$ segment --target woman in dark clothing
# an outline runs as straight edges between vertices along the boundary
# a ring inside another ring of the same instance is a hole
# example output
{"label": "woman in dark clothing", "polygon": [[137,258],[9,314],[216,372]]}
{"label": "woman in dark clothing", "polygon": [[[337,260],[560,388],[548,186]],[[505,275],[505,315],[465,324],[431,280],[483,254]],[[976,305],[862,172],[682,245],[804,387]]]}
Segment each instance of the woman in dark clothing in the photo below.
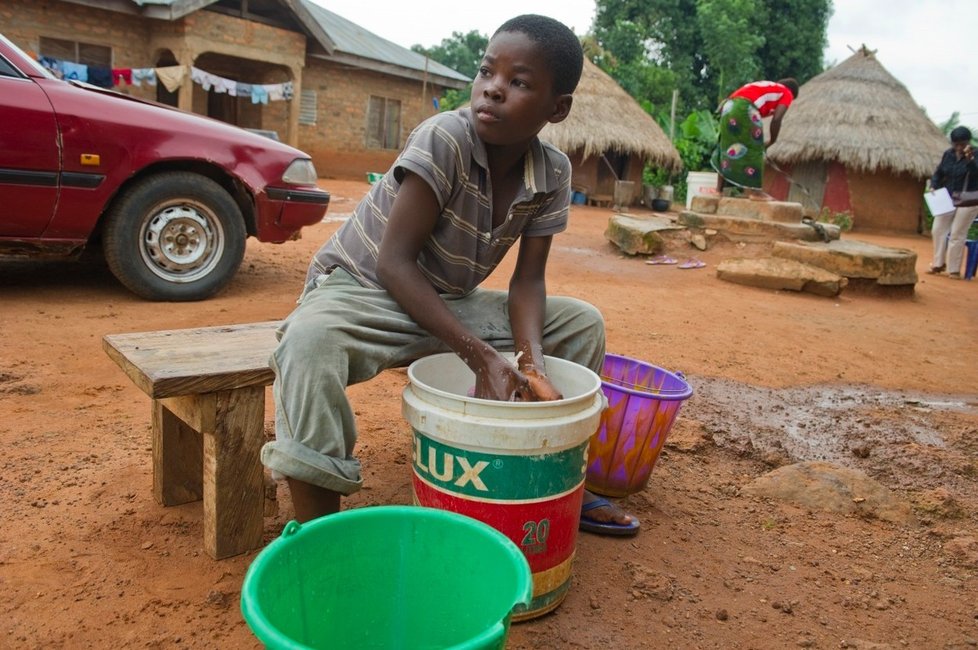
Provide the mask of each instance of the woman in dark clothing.
{"label": "woman in dark clothing", "polygon": [[[947,270],[949,277],[959,279],[964,252],[965,240],[970,226],[978,214],[978,206],[958,208],[942,215],[934,215],[932,234],[934,249],[934,257],[929,273],[937,274]],[[946,188],[953,197],[961,191],[978,191],[978,167],[971,144],[972,133],[967,127],[959,126],[952,130],[950,137],[951,147],[945,151],[940,162],[931,179],[932,189]]]}

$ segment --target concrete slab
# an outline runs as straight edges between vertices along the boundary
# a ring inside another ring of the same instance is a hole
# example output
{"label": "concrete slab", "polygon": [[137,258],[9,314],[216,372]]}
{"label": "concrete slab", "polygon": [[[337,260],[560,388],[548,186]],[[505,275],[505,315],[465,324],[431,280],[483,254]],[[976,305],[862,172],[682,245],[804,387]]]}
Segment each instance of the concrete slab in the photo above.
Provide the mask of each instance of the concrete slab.
{"label": "concrete slab", "polygon": [[830,297],[838,295],[847,285],[847,279],[818,267],[784,258],[765,257],[763,258],[736,258],[722,261],[717,268],[717,277],[722,280],[744,285],[775,290],[787,290],[811,293],[817,295]]}
{"label": "concrete slab", "polygon": [[671,218],[654,216],[648,217],[639,217],[623,214],[616,214],[611,217],[605,232],[605,237],[625,253],[631,255],[654,255],[662,252],[668,234],[684,230],[683,226],[676,224]]}
{"label": "concrete slab", "polygon": [[[678,217],[678,223],[691,228],[711,228],[719,231],[720,235],[733,242],[766,242],[784,240],[822,241],[821,235],[811,226],[801,223],[799,218],[798,223],[786,223],[774,221],[717,214],[699,213],[692,211],[682,211]],[[827,236],[833,240],[839,240],[841,229],[833,224],[822,223],[822,226]]]}
{"label": "concrete slab", "polygon": [[870,280],[882,286],[914,286],[919,279],[915,270],[917,255],[913,250],[885,247],[853,239],[826,242],[777,242],[773,244],[772,255],[793,260],[821,268],[846,278]]}
{"label": "concrete slab", "polygon": [[740,197],[722,197],[714,195],[697,195],[692,198],[691,202],[690,211],[705,214],[712,214],[786,223],[800,223],[803,217],[802,204],[795,202],[769,201],[756,201]]}

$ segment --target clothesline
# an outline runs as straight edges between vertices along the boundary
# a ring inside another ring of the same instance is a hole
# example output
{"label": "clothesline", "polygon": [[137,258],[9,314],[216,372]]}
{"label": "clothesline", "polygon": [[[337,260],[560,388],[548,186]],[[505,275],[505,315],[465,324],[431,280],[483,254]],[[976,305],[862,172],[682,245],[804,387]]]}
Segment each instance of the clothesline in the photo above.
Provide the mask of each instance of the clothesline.
{"label": "clothesline", "polygon": [[294,86],[292,81],[273,84],[249,84],[221,77],[192,66],[181,65],[144,68],[111,68],[107,66],[87,65],[49,57],[41,56],[38,60],[44,67],[60,78],[77,80],[108,89],[125,84],[139,86],[144,82],[151,86],[157,85],[158,80],[170,92],[176,92],[186,81],[189,67],[191,81],[198,84],[206,91],[238,97],[250,97],[253,104],[266,104],[270,101],[291,100],[294,93]]}

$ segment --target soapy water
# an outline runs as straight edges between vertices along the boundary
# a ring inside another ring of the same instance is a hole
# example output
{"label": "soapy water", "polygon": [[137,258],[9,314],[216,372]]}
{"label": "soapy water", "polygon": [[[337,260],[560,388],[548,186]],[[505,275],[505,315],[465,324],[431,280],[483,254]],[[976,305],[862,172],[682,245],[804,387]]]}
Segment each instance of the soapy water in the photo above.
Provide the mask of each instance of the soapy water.
{"label": "soapy water", "polygon": [[778,389],[752,386],[723,379],[688,378],[696,391],[680,416],[698,421],[716,445],[739,454],[749,455],[777,465],[818,460],[858,469],[887,482],[892,487],[936,487],[958,482],[974,484],[978,451],[978,395],[934,395],[886,390],[870,386],[828,385]]}

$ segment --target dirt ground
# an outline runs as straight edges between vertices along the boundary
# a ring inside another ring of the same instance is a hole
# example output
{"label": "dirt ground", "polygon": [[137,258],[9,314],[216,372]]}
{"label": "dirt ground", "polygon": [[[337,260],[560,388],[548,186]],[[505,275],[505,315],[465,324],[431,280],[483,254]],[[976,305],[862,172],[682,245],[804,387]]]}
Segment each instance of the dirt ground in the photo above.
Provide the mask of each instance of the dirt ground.
{"label": "dirt ground", "polygon": [[[701,253],[687,247],[667,251],[682,260],[695,253],[708,266],[688,271],[623,256],[602,237],[611,210],[574,206],[570,229],[556,238],[547,287],[551,293],[574,295],[597,304],[607,318],[609,350],[684,372],[697,393],[685,404],[647,488],[623,502],[643,523],[638,538],[619,539],[580,534],[571,593],[554,614],[513,626],[509,648],[973,648],[978,641],[978,284],[925,275],[930,244],[924,236],[844,235],[917,251],[920,279],[913,299],[850,292],[836,299],[738,286],[716,279],[716,264],[745,250],[727,243]],[[334,199],[326,222],[306,230],[303,240],[280,246],[250,243],[242,269],[228,290],[205,303],[153,304],[129,295],[99,263],[0,263],[0,436],[3,476],[0,486],[0,648],[246,648],[258,646],[239,613],[240,584],[254,553],[216,562],[202,551],[201,503],[163,508],[151,497],[150,401],[101,350],[104,334],[280,319],[292,309],[308,259],[367,188],[364,182],[323,180]],[[912,506],[916,521],[901,526],[868,516],[835,514],[746,495],[744,486],[782,464],[822,458],[867,473]],[[365,470],[365,488],[343,506],[411,503],[409,429],[399,413],[404,374],[394,372],[350,390],[361,424],[360,454]],[[279,515],[265,520],[266,542],[277,536],[292,514],[285,485],[279,488]],[[508,258],[489,284],[504,289],[512,261]]]}

